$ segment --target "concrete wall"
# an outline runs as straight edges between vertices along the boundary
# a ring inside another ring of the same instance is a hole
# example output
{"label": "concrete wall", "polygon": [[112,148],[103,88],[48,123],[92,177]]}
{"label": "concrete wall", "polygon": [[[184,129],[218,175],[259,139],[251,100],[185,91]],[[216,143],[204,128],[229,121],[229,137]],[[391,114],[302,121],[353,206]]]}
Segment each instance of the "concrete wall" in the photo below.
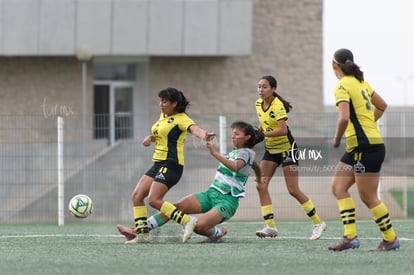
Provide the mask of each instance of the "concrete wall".
{"label": "concrete wall", "polygon": [[[37,138],[45,142],[56,140],[56,128],[56,116],[72,116],[72,124],[81,125],[82,117],[82,76],[81,63],[73,57],[63,58],[49,58],[0,58],[0,115],[2,122],[2,126],[5,130],[1,132],[0,141],[27,142]],[[92,72],[89,63],[88,92],[88,111],[93,113]],[[81,137],[80,129],[78,132],[66,133],[67,141]],[[20,133],[15,129],[24,129],[33,133],[29,135]],[[92,125],[92,119],[88,118],[88,124]],[[87,134],[91,136],[91,131]]]}
{"label": "concrete wall", "polygon": [[295,1],[273,0],[254,0],[253,11],[252,54],[247,56],[206,58],[151,58],[150,84],[152,96],[152,114],[158,113],[158,109],[156,91],[167,86],[175,86],[183,91],[193,103],[189,113],[212,113],[217,114],[254,112],[254,101],[258,98],[256,88],[259,78],[264,75],[270,74],[275,76],[279,82],[278,92],[288,100],[292,102],[294,112],[317,112],[323,109],[322,70],[322,17],[323,9],[322,0],[303,0]]}
{"label": "concrete wall", "polygon": [[67,0],[0,0],[0,55],[11,56],[36,56],[73,55],[80,44],[87,44],[92,48],[95,55],[172,55],[176,56],[191,55],[230,55],[249,54],[251,50],[251,34],[252,0],[91,0],[83,0],[79,1]]}
{"label": "concrete wall", "polygon": [[[257,98],[256,84],[259,78],[264,75],[271,74],[277,77],[279,83],[278,92],[293,104],[293,112],[317,112],[323,109],[322,88],[322,0],[299,0],[295,1],[275,0],[254,0],[253,4],[252,33],[252,51],[250,55],[224,57],[149,57],[148,69],[145,73],[147,80],[141,78],[138,86],[146,88],[149,109],[149,120],[154,121],[159,113],[157,93],[160,89],[170,86],[174,86],[182,90],[191,101],[190,114],[217,114],[254,113],[254,102]],[[81,111],[81,64],[73,57],[2,57],[0,61],[0,114],[16,114],[45,115],[44,102],[52,108],[48,113],[58,115],[66,108],[70,108],[71,115],[79,115]],[[93,109],[92,79],[91,64],[89,64],[88,87],[88,104],[91,114]],[[3,15],[6,2],[10,5],[10,1],[2,0]]]}

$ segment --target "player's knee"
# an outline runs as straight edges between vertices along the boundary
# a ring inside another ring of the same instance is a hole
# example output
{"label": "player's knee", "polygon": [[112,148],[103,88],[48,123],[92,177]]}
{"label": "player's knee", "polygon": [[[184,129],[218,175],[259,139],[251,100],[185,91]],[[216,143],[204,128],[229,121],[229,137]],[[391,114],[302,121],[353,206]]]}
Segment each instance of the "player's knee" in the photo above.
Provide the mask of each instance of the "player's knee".
{"label": "player's knee", "polygon": [[138,203],[143,202],[143,198],[141,197],[139,193],[134,191],[132,194],[131,198],[134,205],[136,205]]}
{"label": "player's knee", "polygon": [[262,192],[267,190],[268,186],[267,184],[263,183],[257,183],[256,185],[256,189],[258,192]]}
{"label": "player's knee", "polygon": [[288,194],[293,197],[296,198],[297,196],[297,192],[294,190],[288,190]]}
{"label": "player's knee", "polygon": [[153,198],[149,197],[148,199],[148,203],[151,207],[157,209],[158,211],[161,207],[163,201],[157,198]]}
{"label": "player's knee", "polygon": [[338,199],[345,196],[347,193],[348,192],[339,186],[334,184],[332,184],[331,188],[331,192],[334,196],[334,197]]}

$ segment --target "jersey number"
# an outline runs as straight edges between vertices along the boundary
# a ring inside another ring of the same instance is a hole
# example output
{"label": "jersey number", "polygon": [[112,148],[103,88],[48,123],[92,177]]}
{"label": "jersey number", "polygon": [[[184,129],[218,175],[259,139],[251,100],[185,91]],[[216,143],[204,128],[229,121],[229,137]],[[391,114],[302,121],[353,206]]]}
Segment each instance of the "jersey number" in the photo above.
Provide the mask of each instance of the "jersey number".
{"label": "jersey number", "polygon": [[366,102],[365,107],[366,105],[367,110],[371,110],[372,109],[370,100],[369,99],[367,95],[365,90],[361,90],[362,97],[363,97]]}

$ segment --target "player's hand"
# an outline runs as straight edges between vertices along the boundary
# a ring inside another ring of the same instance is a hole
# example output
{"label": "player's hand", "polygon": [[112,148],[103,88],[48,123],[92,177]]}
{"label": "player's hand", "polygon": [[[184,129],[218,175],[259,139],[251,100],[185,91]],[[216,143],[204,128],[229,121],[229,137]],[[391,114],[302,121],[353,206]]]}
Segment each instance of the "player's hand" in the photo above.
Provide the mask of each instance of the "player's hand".
{"label": "player's hand", "polygon": [[213,154],[215,151],[215,146],[213,142],[212,141],[208,141],[207,140],[206,145],[210,152],[210,154]]}
{"label": "player's hand", "polygon": [[152,141],[153,141],[153,137],[154,136],[150,135],[145,138],[144,139],[142,143],[145,147],[146,147],[150,146]]}
{"label": "player's hand", "polygon": [[208,142],[212,140],[213,140],[216,135],[214,132],[206,132],[205,135],[204,139]]}
{"label": "player's hand", "polygon": [[336,137],[332,139],[332,145],[334,148],[338,148],[341,144],[341,138],[338,138]]}

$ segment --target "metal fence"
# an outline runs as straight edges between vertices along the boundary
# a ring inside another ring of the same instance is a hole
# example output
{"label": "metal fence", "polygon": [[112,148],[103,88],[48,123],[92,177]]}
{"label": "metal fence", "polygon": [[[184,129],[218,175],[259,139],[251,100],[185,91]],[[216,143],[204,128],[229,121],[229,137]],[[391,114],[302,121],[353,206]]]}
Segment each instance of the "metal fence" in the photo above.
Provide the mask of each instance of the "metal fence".
{"label": "metal fence", "polygon": [[[108,129],[110,117],[87,117],[88,127],[82,127],[82,118],[73,114],[62,118],[61,139],[58,143],[58,119],[54,116],[2,116],[0,118],[0,198],[2,202],[0,210],[0,223],[53,222],[75,220],[68,214],[67,205],[69,200],[74,194],[84,193],[90,196],[94,203],[94,212],[88,219],[95,221],[128,221],[132,219],[131,192],[139,179],[151,165],[152,147],[147,148],[142,146],[141,141],[150,131],[146,128],[131,129],[134,116],[114,118],[118,123],[115,129]],[[336,202],[330,191],[330,183],[335,165],[345,148],[335,149],[330,146],[330,139],[334,133],[337,113],[292,113],[289,117],[288,123],[300,148],[298,156],[301,188],[313,201],[320,215],[325,218],[338,218]],[[379,123],[387,148],[387,157],[382,171],[380,195],[387,205],[393,217],[409,217],[414,210],[409,207],[414,185],[414,113],[387,112]],[[188,134],[185,152],[186,164],[184,174],[179,184],[167,194],[166,199],[173,202],[190,193],[206,189],[214,177],[217,161],[210,156],[202,141]],[[193,119],[203,128],[214,131],[219,135],[216,140],[217,146],[223,153],[231,149],[230,124],[236,120],[243,120],[258,125],[255,113],[248,114],[235,114],[224,117],[215,115],[192,115]],[[279,168],[270,185],[270,189],[274,204],[276,219],[307,219],[297,201],[287,193],[282,173]],[[234,219],[261,220],[260,207],[253,179],[247,185],[247,196],[241,200],[239,209]],[[369,212],[359,199],[354,186],[352,190],[355,198],[358,216],[370,218]],[[263,144],[255,146],[256,154],[259,162],[264,152]],[[116,142],[110,143],[108,134],[114,130]],[[59,208],[64,208],[59,216]],[[59,192],[59,181],[62,187]]]}

